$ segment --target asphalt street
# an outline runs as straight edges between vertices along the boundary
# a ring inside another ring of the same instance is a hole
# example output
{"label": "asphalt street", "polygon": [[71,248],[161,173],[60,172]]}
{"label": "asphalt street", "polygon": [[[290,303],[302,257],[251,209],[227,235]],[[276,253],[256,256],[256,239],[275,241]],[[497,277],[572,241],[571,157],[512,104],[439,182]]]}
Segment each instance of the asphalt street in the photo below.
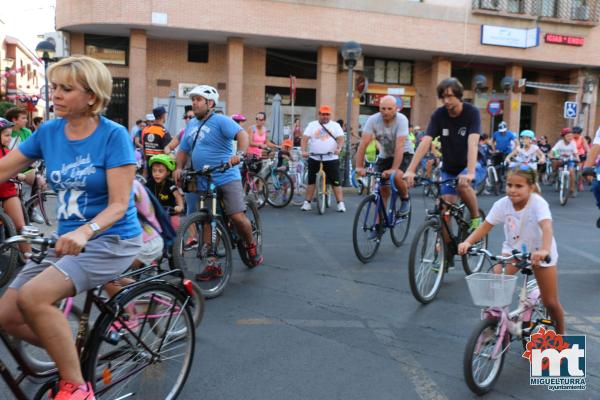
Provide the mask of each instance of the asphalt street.
{"label": "asphalt street", "polygon": [[[197,333],[197,345],[193,368],[180,398],[185,399],[379,399],[419,399],[424,400],[475,399],[463,380],[462,359],[467,338],[479,320],[479,308],[472,304],[458,258],[456,269],[447,274],[441,292],[433,303],[423,306],[412,297],[407,279],[407,261],[412,234],[423,220],[423,199],[416,194],[413,198],[413,216],[410,233],[403,247],[395,248],[387,234],[373,262],[365,265],[356,259],[352,245],[352,222],[360,196],[346,194],[348,213],[342,214],[330,209],[323,216],[291,206],[284,209],[262,208],[265,264],[250,271],[237,258],[231,283],[221,297],[207,301],[205,318]],[[544,194],[551,206],[559,254],[559,284],[561,301],[567,313],[568,334],[587,334],[587,390],[582,392],[552,392],[543,386],[529,386],[529,363],[521,357],[521,344],[514,341],[507,355],[501,376],[489,399],[596,399],[600,397],[600,312],[598,308],[600,277],[599,231],[595,224],[600,212],[595,206],[590,192],[582,193],[562,208],[554,191],[547,189]],[[498,251],[503,235],[499,226],[491,234],[490,249]],[[496,197],[480,197],[480,206],[487,211]],[[0,399],[8,399],[5,386],[0,382]]]}

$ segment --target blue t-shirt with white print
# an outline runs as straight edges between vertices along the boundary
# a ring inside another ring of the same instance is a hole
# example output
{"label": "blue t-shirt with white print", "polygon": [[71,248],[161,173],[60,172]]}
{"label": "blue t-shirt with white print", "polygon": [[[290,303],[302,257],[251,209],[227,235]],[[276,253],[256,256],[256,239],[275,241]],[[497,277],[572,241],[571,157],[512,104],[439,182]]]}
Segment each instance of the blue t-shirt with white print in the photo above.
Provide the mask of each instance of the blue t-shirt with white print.
{"label": "blue t-shirt with white print", "polygon": [[[239,125],[229,117],[219,114],[212,114],[208,119],[201,121],[196,118],[192,119],[187,125],[182,142],[179,150],[191,155],[192,163],[194,169],[199,170],[208,165],[212,167],[228,162],[232,155],[233,151],[233,140],[242,129]],[[236,180],[241,180],[241,175],[238,166],[226,170],[224,173],[216,172],[213,175],[213,182],[216,186],[220,186]],[[194,147],[194,138],[198,137]],[[202,181],[197,182],[203,187]]]}
{"label": "blue t-shirt with white print", "polygon": [[[57,119],[46,122],[26,141],[19,146],[21,153],[29,159],[43,159],[45,163],[47,181],[52,189],[58,194],[57,201],[58,234],[62,235],[72,231],[89,222],[108,206],[108,188],[106,172],[110,169],[126,165],[135,165],[134,150],[127,131],[124,127],[101,116],[99,124],[91,135],[81,140],[68,140],[65,131],[66,119]],[[132,193],[127,211],[121,219],[99,235],[119,235],[121,239],[133,238],[141,234],[141,228],[137,216]]]}

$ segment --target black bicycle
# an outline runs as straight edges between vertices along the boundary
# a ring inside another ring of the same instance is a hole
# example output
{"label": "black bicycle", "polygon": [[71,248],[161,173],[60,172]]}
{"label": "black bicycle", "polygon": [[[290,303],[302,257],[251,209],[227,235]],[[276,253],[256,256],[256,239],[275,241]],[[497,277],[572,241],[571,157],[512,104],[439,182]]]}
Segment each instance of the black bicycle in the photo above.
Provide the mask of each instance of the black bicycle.
{"label": "black bicycle", "polygon": [[[458,244],[465,240],[470,233],[470,217],[464,203],[451,203],[444,200],[440,193],[440,187],[445,184],[456,185],[459,179],[451,179],[435,182],[423,178],[422,183],[435,185],[437,194],[435,207],[431,210],[427,210],[425,221],[416,231],[411,245],[408,268],[409,282],[413,296],[421,303],[428,304],[435,298],[440,289],[444,274],[448,267],[446,262],[457,254]],[[467,255],[462,256],[463,269],[467,275],[480,271],[485,260],[483,255]],[[487,249],[488,240],[487,236],[475,245],[479,248]],[[483,220],[486,214],[479,208],[479,215]],[[451,223],[454,218],[455,224]]]}
{"label": "black bicycle", "polygon": [[[222,294],[231,277],[233,265],[233,249],[237,247],[240,257],[246,266],[252,269],[253,265],[247,255],[245,243],[226,214],[222,212],[223,208],[221,196],[212,179],[212,174],[217,171],[222,172],[230,168],[228,164],[223,164],[218,166],[206,167],[199,171],[189,170],[184,171],[182,178],[184,183],[199,177],[204,177],[206,181],[204,190],[200,191],[197,211],[183,219],[178,230],[173,252],[173,260],[176,267],[188,273],[202,271],[213,276],[208,276],[198,284],[203,295],[207,298],[213,298]],[[251,196],[245,196],[246,208],[245,214],[250,222],[253,238],[260,253],[262,246],[262,227],[257,205]]]}
{"label": "black bicycle", "polygon": [[[141,279],[125,287],[110,299],[103,298],[101,286],[87,292],[76,336],[76,346],[81,362],[83,377],[92,384],[97,399],[153,398],[176,399],[185,383],[193,361],[195,342],[195,328],[189,306],[193,303],[191,282],[184,281],[182,270],[172,270]],[[28,400],[27,396],[20,386],[27,377],[46,380],[33,399],[47,398],[49,391],[52,397],[57,389],[58,376],[55,368],[44,371],[36,371],[29,366],[7,334],[0,330],[0,338],[19,367],[20,373],[15,376],[0,359],[0,374],[17,400]],[[4,241],[0,248],[26,243],[34,245],[38,250],[31,258],[34,262],[52,265],[46,258],[49,249],[54,246],[56,241],[31,233],[27,235],[14,236]],[[139,277],[153,267],[147,267],[123,275],[119,278]],[[89,320],[94,304],[99,312],[94,324],[90,327]]]}

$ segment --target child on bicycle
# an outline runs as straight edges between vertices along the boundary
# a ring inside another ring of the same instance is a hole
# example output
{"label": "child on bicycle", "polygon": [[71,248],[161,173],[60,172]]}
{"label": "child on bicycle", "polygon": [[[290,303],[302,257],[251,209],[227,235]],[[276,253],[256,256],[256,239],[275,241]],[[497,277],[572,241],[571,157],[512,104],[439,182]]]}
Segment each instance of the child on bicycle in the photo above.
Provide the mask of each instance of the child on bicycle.
{"label": "child on bicycle", "polygon": [[[25,219],[23,213],[23,209],[18,195],[16,183],[6,182],[4,183],[0,183],[0,202],[5,212],[10,218],[14,224],[17,231],[19,233],[25,224]],[[0,158],[4,157],[10,152],[9,148],[12,138],[12,131],[13,123],[3,118],[0,118]],[[31,246],[27,244],[21,244],[19,248],[23,252],[31,252]],[[17,180],[21,181],[25,180],[25,174],[19,173],[16,177]]]}
{"label": "child on bicycle", "polygon": [[151,170],[151,175],[148,180],[146,185],[159,201],[165,209],[171,209],[171,223],[176,231],[179,226],[179,215],[184,211],[184,200],[182,195],[171,177],[171,172],[175,170],[176,165],[174,160],[170,155],[164,154],[161,154],[150,157],[148,165]]}
{"label": "child on bicycle", "polygon": [[505,162],[509,164],[510,168],[513,168],[523,164],[531,167],[537,169],[537,163],[541,164],[545,163],[545,158],[544,154],[534,142],[535,138],[535,133],[531,130],[523,130],[520,134],[522,142],[522,146],[518,146],[506,157]]}
{"label": "child on bicycle", "polygon": [[[558,256],[556,243],[553,236],[552,217],[548,204],[539,193],[536,170],[528,166],[524,165],[509,171],[507,178],[506,189],[507,196],[495,202],[482,225],[473,232],[458,248],[459,255],[464,255],[473,244],[479,241],[488,234],[495,225],[504,223],[505,238],[502,248],[502,254],[506,256],[510,255],[514,249],[521,251],[531,252],[531,258],[534,274],[540,290],[542,300],[551,317],[556,323],[558,333],[563,334],[565,329],[564,320],[564,313],[558,298],[557,269]],[[513,265],[507,265],[506,273],[512,275],[519,270]],[[544,259],[550,254],[550,262],[546,263]],[[493,272],[502,273],[497,266]]]}

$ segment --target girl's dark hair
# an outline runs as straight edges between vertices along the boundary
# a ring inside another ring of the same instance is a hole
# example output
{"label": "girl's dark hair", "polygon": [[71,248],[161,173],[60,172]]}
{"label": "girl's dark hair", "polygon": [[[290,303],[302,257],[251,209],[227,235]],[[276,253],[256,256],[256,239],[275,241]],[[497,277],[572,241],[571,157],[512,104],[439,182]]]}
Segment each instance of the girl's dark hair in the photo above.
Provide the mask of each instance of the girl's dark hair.
{"label": "girl's dark hair", "polygon": [[266,119],[266,113],[262,111],[259,112],[258,111],[256,115],[259,116],[257,115],[262,115],[263,119],[267,120]]}
{"label": "girl's dark hair", "polygon": [[445,79],[438,84],[437,89],[437,95],[439,99],[443,99],[443,96],[447,89],[450,88],[455,96],[460,100],[462,100],[464,88],[460,81],[457,78],[452,77]]}
{"label": "girl's dark hair", "polygon": [[509,170],[507,178],[513,175],[519,176],[524,178],[528,184],[534,188],[534,192],[541,195],[541,189],[538,183],[537,171],[533,168],[525,168],[517,167]]}

